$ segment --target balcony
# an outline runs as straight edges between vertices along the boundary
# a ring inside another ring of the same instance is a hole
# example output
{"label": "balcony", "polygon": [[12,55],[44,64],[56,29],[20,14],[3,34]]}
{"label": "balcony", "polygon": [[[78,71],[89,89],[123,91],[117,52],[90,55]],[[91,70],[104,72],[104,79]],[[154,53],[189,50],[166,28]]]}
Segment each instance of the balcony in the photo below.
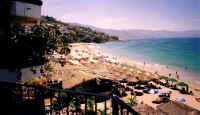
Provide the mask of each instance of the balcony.
{"label": "balcony", "polygon": [[138,113],[134,111],[131,107],[126,104],[117,97],[115,96],[108,96],[100,94],[85,92],[78,92],[71,90],[65,90],[60,87],[59,88],[59,84],[55,85],[55,84],[49,87],[36,86],[17,83],[5,82],[0,82],[0,88],[1,92],[0,94],[1,108],[0,114],[25,115],[60,115],[106,115],[110,114],[115,115],[137,115]]}

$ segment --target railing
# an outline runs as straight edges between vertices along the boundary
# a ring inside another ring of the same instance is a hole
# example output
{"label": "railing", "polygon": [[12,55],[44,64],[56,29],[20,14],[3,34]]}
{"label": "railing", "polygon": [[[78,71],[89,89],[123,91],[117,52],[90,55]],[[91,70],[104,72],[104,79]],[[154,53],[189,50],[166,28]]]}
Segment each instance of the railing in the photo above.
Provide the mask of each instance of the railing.
{"label": "railing", "polygon": [[[0,92],[1,90],[0,96],[1,106],[5,109],[1,109],[6,111],[3,112],[35,112],[38,114],[55,115],[59,114],[74,115],[105,115],[109,114],[116,115],[136,115],[139,114],[135,111],[129,106],[119,99],[118,97],[114,96],[107,96],[100,94],[85,92],[78,92],[70,90],[66,90],[55,88],[46,88],[37,86],[21,84],[19,83],[4,82],[0,82]],[[11,111],[7,111],[8,107]]]}

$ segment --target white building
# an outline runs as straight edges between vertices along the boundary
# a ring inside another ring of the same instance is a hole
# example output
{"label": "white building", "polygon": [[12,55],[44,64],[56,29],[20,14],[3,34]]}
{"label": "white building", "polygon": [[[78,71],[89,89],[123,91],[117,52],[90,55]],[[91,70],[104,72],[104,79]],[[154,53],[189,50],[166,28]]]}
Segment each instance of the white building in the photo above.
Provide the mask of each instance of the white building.
{"label": "white building", "polygon": [[[39,24],[40,22],[41,13],[42,1],[40,0],[11,0],[12,2],[10,11],[11,17],[11,25],[17,23],[24,25],[22,24]],[[17,76],[16,72],[9,71],[9,70],[5,68],[6,69],[0,69],[0,81],[9,81],[16,82],[16,76]],[[36,74],[33,74],[30,70],[30,68],[23,68],[22,71],[22,80],[26,80],[32,78],[32,77],[36,77],[40,76],[39,69],[39,67],[37,67],[36,70],[37,70]],[[4,32],[4,27],[0,25],[0,35],[2,35],[6,32]],[[2,21],[1,23],[3,23]]]}
{"label": "white building", "polygon": [[40,0],[12,0],[11,14],[13,17],[13,23],[28,24],[39,24],[41,15],[41,11],[42,1]]}

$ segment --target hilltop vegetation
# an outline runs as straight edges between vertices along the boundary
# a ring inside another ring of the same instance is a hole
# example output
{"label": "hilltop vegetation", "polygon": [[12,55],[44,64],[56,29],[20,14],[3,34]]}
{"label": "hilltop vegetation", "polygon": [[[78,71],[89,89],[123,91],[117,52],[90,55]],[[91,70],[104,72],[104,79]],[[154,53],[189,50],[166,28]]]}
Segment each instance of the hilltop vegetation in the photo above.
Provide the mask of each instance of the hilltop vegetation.
{"label": "hilltop vegetation", "polygon": [[47,57],[53,53],[55,51],[57,51],[61,53],[64,52],[64,53],[69,52],[69,48],[67,48],[68,44],[71,43],[83,42],[92,43],[102,43],[104,42],[118,40],[118,37],[105,34],[101,32],[98,32],[86,27],[76,26],[57,21],[56,22],[55,18],[46,16],[41,20],[41,24],[39,25],[29,25],[24,26],[16,24],[11,27],[9,32],[7,33],[7,37],[4,37],[0,39],[0,49],[2,54],[3,54],[0,58],[0,68],[10,68],[14,69],[16,68],[20,69],[21,68],[45,64],[48,60]]}
{"label": "hilltop vegetation", "polygon": [[111,41],[115,41],[120,39],[116,36],[106,34],[102,32],[98,32],[88,27],[79,26],[77,25],[73,25],[68,23],[64,23],[56,20],[55,18],[47,16],[42,16],[42,23],[46,23],[59,26],[59,28],[61,32],[64,36],[63,40],[66,42],[71,43],[78,42],[97,43],[101,43]]}

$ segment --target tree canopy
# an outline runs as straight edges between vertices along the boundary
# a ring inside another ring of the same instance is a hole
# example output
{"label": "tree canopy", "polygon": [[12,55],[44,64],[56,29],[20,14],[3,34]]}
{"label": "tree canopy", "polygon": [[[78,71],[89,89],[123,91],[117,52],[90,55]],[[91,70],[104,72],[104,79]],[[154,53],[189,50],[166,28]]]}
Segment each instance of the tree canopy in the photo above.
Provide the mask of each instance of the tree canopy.
{"label": "tree canopy", "polygon": [[78,42],[82,42],[93,43],[91,42],[97,43],[101,43],[111,41],[115,41],[120,39],[116,36],[106,34],[102,32],[98,32],[88,27],[78,26],[80,25],[75,25],[67,23],[65,23],[58,21],[54,18],[49,16],[42,16],[42,18],[43,22],[55,25],[59,25],[60,29],[64,28],[66,29],[64,30],[68,32],[63,36],[64,41],[70,42],[71,43]]}
{"label": "tree canopy", "polygon": [[57,30],[56,26],[49,27],[44,24],[40,24],[42,25],[35,25],[31,27],[26,26],[14,25],[11,29],[9,35],[9,37],[2,40],[1,44],[4,46],[1,50],[4,50],[4,55],[1,56],[1,63],[6,66],[16,68],[20,68],[32,65],[43,64],[46,60],[45,56],[50,54],[55,50],[57,49],[59,44],[61,41],[61,33]]}
{"label": "tree canopy", "polygon": [[0,50],[2,54],[0,57],[0,68],[13,68],[13,69],[26,67],[38,65],[41,65],[48,61],[47,56],[52,54],[54,52],[53,51],[57,50],[61,47],[65,48],[66,50],[66,46],[70,43],[81,42],[85,42],[89,43],[93,42],[96,43],[100,43],[110,41],[118,40],[118,37],[109,35],[104,33],[93,30],[88,27],[77,26],[69,24],[56,21],[56,19],[52,17],[46,16],[42,20],[40,25],[27,26],[15,25],[11,26],[10,30],[6,36],[0,39]]}

